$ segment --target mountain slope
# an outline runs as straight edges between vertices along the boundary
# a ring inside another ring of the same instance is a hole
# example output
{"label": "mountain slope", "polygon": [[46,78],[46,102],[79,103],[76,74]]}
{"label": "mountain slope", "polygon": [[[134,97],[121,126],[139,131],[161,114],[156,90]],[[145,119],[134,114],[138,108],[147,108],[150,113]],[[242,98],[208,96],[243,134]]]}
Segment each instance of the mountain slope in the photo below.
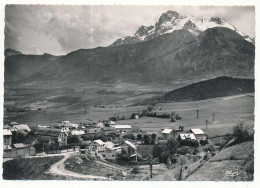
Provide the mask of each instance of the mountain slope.
{"label": "mountain slope", "polygon": [[241,94],[254,92],[254,80],[252,79],[240,79],[228,77],[219,77],[217,78],[208,80],[195,83],[169,92],[164,95],[160,101],[163,102],[169,102],[176,101],[174,102],[191,101],[202,100],[219,97],[229,96]]}
{"label": "mountain slope", "polygon": [[40,71],[44,67],[50,64],[55,61],[58,57],[47,54],[41,55],[31,55],[18,54],[14,55],[10,55],[6,56],[5,61],[5,80],[6,82],[11,81],[15,81],[22,80],[31,76]]}
{"label": "mountain slope", "polygon": [[233,25],[222,19],[217,17],[211,17],[197,18],[193,16],[185,16],[181,15],[177,12],[173,11],[168,11],[162,14],[159,19],[154,26],[148,26],[150,27],[143,26],[139,27],[137,31],[133,34],[129,36],[124,37],[117,40],[109,46],[112,47],[124,44],[130,44],[138,42],[150,40],[167,33],[170,33],[176,30],[184,29],[192,33],[197,36],[202,32],[209,28],[218,27],[223,27],[228,28],[236,32],[240,35],[246,40],[252,43],[254,43],[253,39],[236,29]]}
{"label": "mountain slope", "polygon": [[112,82],[119,81],[139,84],[140,83],[152,84],[155,83],[171,83],[177,81],[193,81],[221,76],[246,77],[254,78],[254,54],[255,46],[245,40],[237,33],[227,28],[213,28],[205,31],[196,37],[191,32],[184,30],[177,30],[148,41],[143,42],[112,47],[89,49],[83,49],[72,52],[65,56],[55,57],[46,55],[38,56],[33,56],[17,55],[6,58],[5,67],[5,77],[6,81],[13,81],[19,79],[21,80],[27,78],[27,83],[33,80],[44,81],[56,81],[89,82],[89,81]]}
{"label": "mountain slope", "polygon": [[9,56],[21,54],[21,52],[11,49],[5,49],[4,53],[5,57],[8,57]]}

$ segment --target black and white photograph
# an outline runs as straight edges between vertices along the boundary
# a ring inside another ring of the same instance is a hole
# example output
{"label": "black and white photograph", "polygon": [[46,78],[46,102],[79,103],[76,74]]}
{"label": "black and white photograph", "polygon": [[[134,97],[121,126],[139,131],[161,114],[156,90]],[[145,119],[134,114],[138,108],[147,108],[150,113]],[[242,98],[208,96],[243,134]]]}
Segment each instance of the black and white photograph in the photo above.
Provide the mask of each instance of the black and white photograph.
{"label": "black and white photograph", "polygon": [[255,130],[255,69],[256,7],[252,5],[235,6],[175,5],[98,5],[6,4],[4,8],[4,48],[2,62],[4,70],[3,76],[3,114],[2,127],[3,135],[2,176],[3,180],[66,180],[105,181],[206,181],[251,182],[255,180],[254,144]]}

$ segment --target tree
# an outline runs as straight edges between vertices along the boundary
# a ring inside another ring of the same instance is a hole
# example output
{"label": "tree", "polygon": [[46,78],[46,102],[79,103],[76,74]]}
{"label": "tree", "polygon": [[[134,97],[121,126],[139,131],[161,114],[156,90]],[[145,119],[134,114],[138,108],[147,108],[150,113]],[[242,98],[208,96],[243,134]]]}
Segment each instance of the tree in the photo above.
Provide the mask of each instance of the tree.
{"label": "tree", "polygon": [[152,105],[148,106],[147,110],[150,112],[154,109],[154,106],[150,106]]}
{"label": "tree", "polygon": [[75,144],[80,142],[79,137],[75,135],[68,137],[68,141],[67,139],[68,144]]}
{"label": "tree", "polygon": [[147,135],[145,135],[144,134],[143,139],[145,145],[149,145],[151,142],[151,137]]}
{"label": "tree", "polygon": [[215,113],[212,113],[213,123],[215,119]]}
{"label": "tree", "polygon": [[208,121],[206,118],[205,122],[206,126],[206,130],[208,127],[209,119]]}
{"label": "tree", "polygon": [[247,141],[254,140],[254,132],[252,128],[251,129],[247,127],[247,126],[244,120],[240,120],[237,124],[233,129],[233,134],[235,138],[236,136],[236,141],[238,142],[242,142]]}
{"label": "tree", "polygon": [[142,134],[137,134],[137,139],[138,141],[142,141],[142,137],[143,138]]}
{"label": "tree", "polygon": [[155,144],[156,139],[157,135],[154,133],[151,135],[152,139],[152,144]]}
{"label": "tree", "polygon": [[199,109],[196,110],[197,116],[198,119],[199,117]]}
{"label": "tree", "polygon": [[179,130],[183,131],[184,130],[184,126],[179,126]]}
{"label": "tree", "polygon": [[152,174],[153,164],[153,159],[152,155],[149,155],[148,162],[149,160],[150,172],[150,178],[152,178]]}

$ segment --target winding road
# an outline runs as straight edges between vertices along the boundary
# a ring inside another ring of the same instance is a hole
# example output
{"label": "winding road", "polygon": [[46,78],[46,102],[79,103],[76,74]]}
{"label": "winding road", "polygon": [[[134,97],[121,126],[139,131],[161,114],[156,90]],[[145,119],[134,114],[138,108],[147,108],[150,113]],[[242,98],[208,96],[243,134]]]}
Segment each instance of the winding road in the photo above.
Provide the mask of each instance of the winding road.
{"label": "winding road", "polygon": [[106,177],[90,175],[79,174],[65,169],[64,162],[72,155],[74,154],[70,153],[65,153],[64,156],[64,158],[59,161],[51,166],[51,167],[47,173],[55,175],[70,177],[82,179],[91,180],[109,180]]}

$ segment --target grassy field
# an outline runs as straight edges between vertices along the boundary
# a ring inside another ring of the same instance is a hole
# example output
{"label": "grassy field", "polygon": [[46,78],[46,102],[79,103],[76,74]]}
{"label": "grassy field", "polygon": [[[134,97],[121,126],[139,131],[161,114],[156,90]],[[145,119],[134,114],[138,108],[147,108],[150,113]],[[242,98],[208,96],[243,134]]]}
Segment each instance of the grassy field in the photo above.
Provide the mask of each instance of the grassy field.
{"label": "grassy field", "polygon": [[[22,105],[30,98],[31,103],[39,102],[44,97],[50,104],[45,114],[44,109],[41,111],[19,112],[18,117],[16,113],[4,113],[4,121],[16,121],[22,123],[27,123],[30,127],[34,127],[38,124],[49,124],[56,123],[60,120],[69,120],[77,123],[89,121],[89,119],[95,122],[101,120],[105,120],[113,116],[126,117],[126,120],[121,120],[117,122],[120,124],[128,124],[140,127],[145,130],[159,131],[165,128],[176,128],[180,125],[184,126],[185,131],[191,128],[202,128],[209,136],[222,135],[231,132],[233,127],[239,119],[245,119],[248,126],[254,126],[254,94],[249,94],[218,98],[199,101],[187,102],[164,103],[156,104],[154,112],[158,114],[169,113],[175,111],[183,118],[175,123],[170,122],[169,119],[156,118],[152,117],[142,117],[138,119],[129,119],[132,113],[147,109],[147,106],[130,106],[126,107],[126,103],[121,101],[133,98],[138,100],[146,96],[155,95],[160,93],[160,88],[153,92],[152,87],[139,87],[134,92],[134,86],[130,84],[128,88],[119,83],[112,87],[108,85],[103,88],[99,87],[92,91],[86,86],[81,86],[75,91],[71,91],[69,87],[62,90],[52,90],[39,93],[39,87],[35,87],[32,95],[30,90],[20,88],[15,90],[8,89],[4,91],[9,93],[5,99],[5,102],[15,101],[14,97],[18,95],[20,96],[15,103]],[[92,105],[97,104],[94,100],[101,100],[100,104],[105,105],[105,108],[96,108]],[[209,120],[208,128],[206,131],[205,119]],[[215,122],[212,121],[212,113],[215,113]],[[196,110],[199,109],[199,118],[196,117]],[[67,93],[66,97],[60,97],[63,93]],[[85,116],[85,107],[88,113]],[[14,92],[14,96],[11,95]],[[79,96],[80,100],[77,99]]]}
{"label": "grassy field", "polygon": [[57,156],[55,157],[34,158],[20,159],[16,159],[4,162],[3,165],[3,179],[10,180],[42,180],[61,179],[66,179],[65,177],[53,176],[45,173],[50,167],[53,164],[57,162],[63,158],[62,156]]}
{"label": "grassy field", "polygon": [[[194,173],[185,180],[192,181],[247,181],[252,180],[252,173],[248,174],[247,171],[247,167],[246,162],[249,162],[248,161],[247,157],[253,152],[254,148],[254,142],[252,141],[248,141],[250,142],[246,142],[235,145],[222,150],[214,156],[200,168]],[[234,176],[228,175],[227,172],[238,172],[238,175]]]}

